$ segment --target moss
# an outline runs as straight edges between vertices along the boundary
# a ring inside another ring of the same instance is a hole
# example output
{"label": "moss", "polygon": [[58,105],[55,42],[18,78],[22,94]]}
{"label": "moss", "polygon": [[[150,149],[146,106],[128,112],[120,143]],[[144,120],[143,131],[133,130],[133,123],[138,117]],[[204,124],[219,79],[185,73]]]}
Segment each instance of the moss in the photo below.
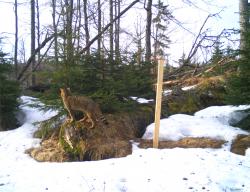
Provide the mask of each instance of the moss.
{"label": "moss", "polygon": [[[64,150],[69,156],[71,160],[83,160],[83,158],[86,148],[86,142],[84,142],[84,141],[81,134],[81,129],[85,129],[80,122],[72,122],[70,123],[66,121],[61,125],[59,135],[59,142],[60,144]],[[68,139],[69,137],[70,141],[66,141],[65,136],[67,134],[68,134]],[[69,132],[67,133],[66,133],[66,129]]]}
{"label": "moss", "polygon": [[188,114],[192,114],[198,110],[199,110],[200,106],[200,103],[198,97],[191,93],[184,93],[184,95],[182,95],[180,99],[174,99],[170,101],[169,100],[168,107],[168,113],[171,114],[181,113]]}

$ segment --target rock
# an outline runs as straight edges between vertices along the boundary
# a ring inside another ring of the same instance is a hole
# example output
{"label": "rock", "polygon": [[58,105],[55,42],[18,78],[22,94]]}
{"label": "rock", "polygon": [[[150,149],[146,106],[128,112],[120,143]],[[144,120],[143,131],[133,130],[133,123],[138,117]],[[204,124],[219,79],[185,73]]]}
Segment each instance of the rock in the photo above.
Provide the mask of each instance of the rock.
{"label": "rock", "polygon": [[[178,147],[183,148],[221,148],[221,146],[227,141],[221,140],[208,138],[202,137],[203,138],[186,137],[188,138],[184,138],[177,141],[170,141],[172,140],[164,141],[160,141],[159,143],[159,147],[160,149],[169,148],[174,148]],[[135,140],[140,143],[139,146],[139,147],[144,148],[148,148],[152,147],[153,140],[145,140],[141,139],[139,140]]]}
{"label": "rock", "polygon": [[231,146],[230,152],[231,151],[233,153],[241,155],[245,155],[246,150],[249,148],[250,148],[250,135],[243,135],[241,134],[237,136],[233,142]]}

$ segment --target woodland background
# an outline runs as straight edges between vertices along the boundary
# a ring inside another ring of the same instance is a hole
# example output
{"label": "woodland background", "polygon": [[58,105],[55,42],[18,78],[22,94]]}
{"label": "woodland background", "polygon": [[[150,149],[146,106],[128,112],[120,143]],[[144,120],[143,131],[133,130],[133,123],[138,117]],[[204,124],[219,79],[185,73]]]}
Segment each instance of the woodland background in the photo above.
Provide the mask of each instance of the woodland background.
{"label": "woodland background", "polygon": [[[171,41],[169,34],[168,27],[171,22],[175,22],[180,28],[184,27],[173,15],[174,10],[169,9],[168,3],[160,0],[156,1],[150,0],[145,1],[99,0],[94,1],[52,0],[46,4],[51,11],[50,24],[44,27],[40,25],[40,5],[38,0],[32,0],[26,3],[30,10],[30,54],[26,54],[25,43],[20,43],[18,21],[22,16],[18,14],[19,1],[13,2],[15,13],[15,29],[15,40],[13,53],[14,57],[10,58],[8,53],[1,51],[0,58],[0,77],[1,81],[0,88],[0,125],[1,129],[15,128],[17,122],[12,120],[13,114],[17,109],[19,104],[17,98],[22,94],[30,94],[41,98],[46,103],[47,107],[60,108],[61,104],[58,91],[60,87],[70,87],[75,94],[88,95],[101,104],[103,112],[111,113],[136,109],[137,104],[129,97],[133,96],[149,98],[154,98],[154,85],[156,77],[156,65],[158,56],[168,58],[167,50]],[[219,94],[220,104],[249,104],[250,99],[249,88],[250,79],[249,72],[249,4],[247,0],[241,0],[234,3],[239,4],[240,29],[226,29],[215,35],[211,35],[210,30],[206,28],[206,24],[211,18],[219,16],[220,13],[209,13],[195,37],[191,49],[178,60],[178,67],[174,67],[166,63],[165,70],[165,85],[177,87],[187,80],[197,82],[198,78],[219,77],[223,78],[221,86],[224,90]],[[138,23],[132,33],[121,27],[122,23],[128,20],[123,20],[123,16],[134,9],[140,11],[144,17],[131,18]],[[240,47],[235,47],[226,46],[235,42],[234,34],[240,36]],[[191,6],[196,6],[195,1],[185,1]],[[174,105],[176,112],[180,111],[178,106]],[[1,41],[6,40],[2,34]],[[133,38],[131,42],[125,40]],[[211,3],[205,0],[204,3]],[[200,90],[204,92],[204,87]]]}

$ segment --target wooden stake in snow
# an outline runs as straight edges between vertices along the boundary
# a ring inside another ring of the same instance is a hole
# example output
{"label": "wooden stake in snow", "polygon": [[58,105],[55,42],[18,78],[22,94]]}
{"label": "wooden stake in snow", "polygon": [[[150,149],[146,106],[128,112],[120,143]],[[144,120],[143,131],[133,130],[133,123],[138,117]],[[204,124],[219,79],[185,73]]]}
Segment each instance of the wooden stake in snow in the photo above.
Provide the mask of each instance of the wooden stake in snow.
{"label": "wooden stake in snow", "polygon": [[160,58],[162,59],[158,60],[158,65],[157,82],[156,97],[155,114],[155,127],[153,141],[153,148],[158,148],[159,140],[159,130],[160,126],[161,108],[162,94],[163,76],[163,71],[164,59]]}

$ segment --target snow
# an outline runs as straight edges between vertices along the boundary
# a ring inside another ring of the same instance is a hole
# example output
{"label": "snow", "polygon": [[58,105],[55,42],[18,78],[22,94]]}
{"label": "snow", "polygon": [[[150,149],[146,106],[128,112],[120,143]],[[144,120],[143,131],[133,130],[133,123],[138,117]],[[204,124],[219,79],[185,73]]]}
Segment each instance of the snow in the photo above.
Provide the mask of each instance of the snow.
{"label": "snow", "polygon": [[[182,87],[181,89],[184,91],[186,91],[194,89],[198,86],[196,85],[192,85],[190,86]],[[165,89],[163,92],[164,97],[165,96],[167,96],[171,95],[173,90],[169,89]]]}
{"label": "snow", "polygon": [[[171,149],[139,149],[135,143],[133,146],[133,153],[127,157],[107,160],[87,162],[43,163],[37,162],[26,154],[24,150],[38,145],[40,140],[32,138],[32,134],[36,129],[32,122],[44,120],[57,113],[53,111],[43,112],[25,105],[20,106],[26,115],[26,123],[17,129],[10,131],[0,132],[0,192],[41,192],[45,191],[56,192],[136,192],[140,191],[147,192],[163,192],[167,191],[174,192],[198,191],[227,192],[233,191],[250,192],[250,149],[247,150],[247,156],[241,156],[229,152],[227,146],[220,149],[183,149],[179,148]],[[192,116],[178,114],[166,119],[161,120],[161,138],[174,138],[188,136],[206,136],[224,138],[228,140],[232,139],[236,134],[244,132],[237,128],[231,127],[228,123],[237,108],[229,106],[224,106],[205,109]],[[22,100],[28,103],[33,102],[39,102],[29,97],[22,97]],[[149,125],[146,135],[148,134],[149,128],[153,125]]]}
{"label": "snow", "polygon": [[[240,110],[250,108],[250,106],[237,106],[239,107],[231,106],[212,106],[214,107],[209,107],[205,109],[195,113],[194,116],[190,115],[180,114],[173,115],[166,119],[162,119],[160,122],[160,135],[159,139],[163,141],[164,140],[178,140],[185,137],[209,137],[213,138],[226,140],[230,143],[238,134],[248,134],[248,132],[239,129],[231,126],[230,125],[231,122],[235,122],[240,121],[244,113],[237,110]],[[152,139],[155,125],[153,123],[147,127],[146,132],[143,137],[145,139]]]}
{"label": "snow", "polygon": [[183,91],[191,90],[196,88],[198,86],[196,85],[190,85],[192,86],[187,86],[182,88]]}
{"label": "snow", "polygon": [[138,102],[139,103],[144,104],[149,103],[155,101],[153,99],[149,99],[134,97],[129,97],[132,99]]}

